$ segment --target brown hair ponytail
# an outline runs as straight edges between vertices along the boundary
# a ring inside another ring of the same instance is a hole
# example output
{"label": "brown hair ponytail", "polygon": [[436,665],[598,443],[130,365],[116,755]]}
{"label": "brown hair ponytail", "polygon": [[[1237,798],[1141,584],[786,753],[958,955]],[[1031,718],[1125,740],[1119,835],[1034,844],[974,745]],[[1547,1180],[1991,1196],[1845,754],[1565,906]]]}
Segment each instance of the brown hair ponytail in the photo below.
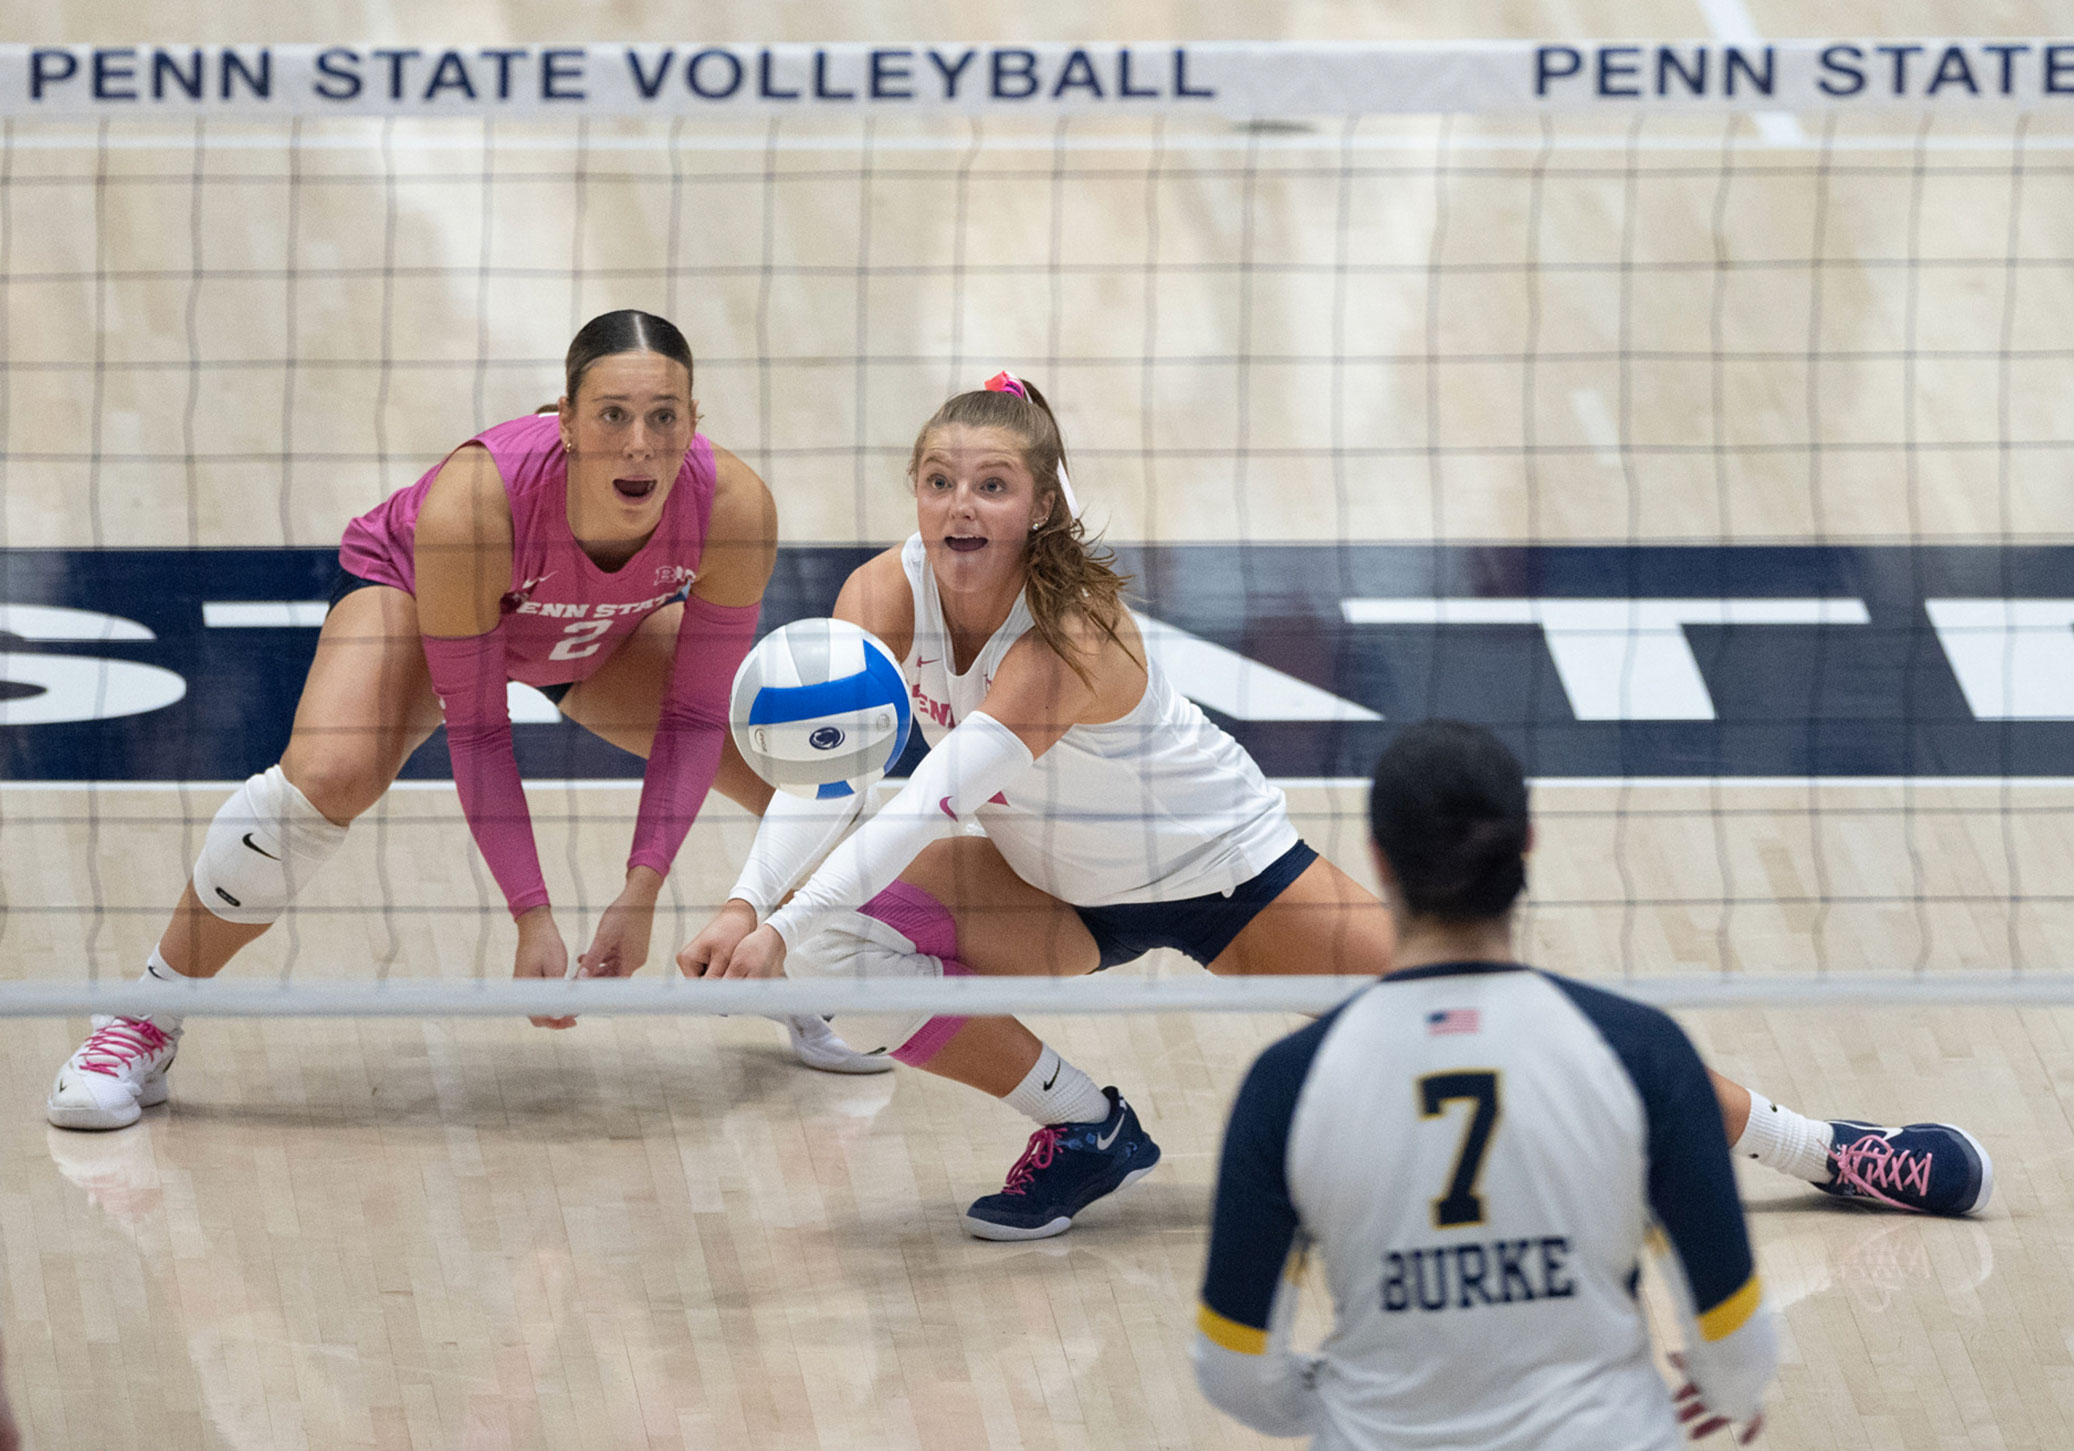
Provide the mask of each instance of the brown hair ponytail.
{"label": "brown hair ponytail", "polygon": [[1073,515],[1060,482],[1066,454],[1056,418],[1041,392],[1026,380],[1016,380],[1023,393],[982,389],[959,394],[944,403],[918,433],[907,470],[913,483],[929,438],[936,430],[954,425],[1005,429],[1017,438],[1040,500],[1049,495],[1049,509],[1029,537],[1025,562],[1025,596],[1038,636],[1085,681],[1091,677],[1067,630],[1068,617],[1078,612],[1113,640],[1123,646],[1119,630],[1125,607],[1124,590],[1130,579],[1114,569],[1114,553],[1086,533],[1084,523]]}

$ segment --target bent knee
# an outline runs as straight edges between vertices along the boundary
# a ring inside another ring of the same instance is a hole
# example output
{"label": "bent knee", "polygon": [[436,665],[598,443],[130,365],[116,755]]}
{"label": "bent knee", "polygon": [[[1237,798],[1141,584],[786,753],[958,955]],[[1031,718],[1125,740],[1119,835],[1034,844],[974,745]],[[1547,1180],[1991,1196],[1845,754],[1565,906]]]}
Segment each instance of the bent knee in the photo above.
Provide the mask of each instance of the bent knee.
{"label": "bent knee", "polygon": [[996,846],[984,836],[962,835],[932,840],[912,861],[898,879],[923,890],[952,907],[973,899],[988,900],[1009,892],[1032,891],[1007,865]]}
{"label": "bent knee", "polygon": [[283,773],[318,812],[335,824],[346,825],[371,808],[391,786],[395,772],[385,761],[372,759],[365,751],[341,750],[297,750],[293,744],[281,761]]}

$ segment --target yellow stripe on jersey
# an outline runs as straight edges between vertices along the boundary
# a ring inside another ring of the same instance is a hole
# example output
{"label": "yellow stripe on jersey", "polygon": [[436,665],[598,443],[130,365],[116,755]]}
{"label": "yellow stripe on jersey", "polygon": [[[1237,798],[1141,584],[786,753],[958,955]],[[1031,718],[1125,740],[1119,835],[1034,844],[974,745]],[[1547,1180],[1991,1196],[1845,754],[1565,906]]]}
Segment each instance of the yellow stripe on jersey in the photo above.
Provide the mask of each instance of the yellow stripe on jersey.
{"label": "yellow stripe on jersey", "polygon": [[1698,1316],[1698,1326],[1703,1339],[1709,1342],[1719,1341],[1731,1335],[1748,1321],[1761,1301],[1762,1293],[1759,1277],[1754,1272],[1739,1290],[1711,1309]]}
{"label": "yellow stripe on jersey", "polygon": [[1224,1316],[1206,1304],[1200,1304],[1197,1318],[1198,1329],[1215,1344],[1227,1350],[1250,1355],[1264,1354],[1268,1335],[1265,1329],[1248,1326]]}

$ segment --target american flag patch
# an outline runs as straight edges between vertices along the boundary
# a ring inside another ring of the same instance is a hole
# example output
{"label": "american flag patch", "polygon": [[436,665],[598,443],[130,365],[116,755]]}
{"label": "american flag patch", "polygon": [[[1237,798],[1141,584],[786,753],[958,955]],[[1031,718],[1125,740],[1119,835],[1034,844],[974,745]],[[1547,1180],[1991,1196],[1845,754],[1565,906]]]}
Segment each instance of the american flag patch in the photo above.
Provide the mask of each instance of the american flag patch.
{"label": "american flag patch", "polygon": [[1431,1011],[1425,1015],[1426,1030],[1430,1036],[1452,1035],[1474,1033],[1480,1031],[1480,1018],[1478,1010],[1471,1008],[1457,1008]]}

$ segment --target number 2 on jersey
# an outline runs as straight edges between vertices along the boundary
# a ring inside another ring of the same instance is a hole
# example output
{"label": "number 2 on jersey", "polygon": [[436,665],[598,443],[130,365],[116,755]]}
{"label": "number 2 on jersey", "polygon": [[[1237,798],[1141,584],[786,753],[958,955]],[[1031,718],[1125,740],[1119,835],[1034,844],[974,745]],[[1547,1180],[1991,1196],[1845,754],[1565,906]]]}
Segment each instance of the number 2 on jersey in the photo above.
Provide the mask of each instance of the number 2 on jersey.
{"label": "number 2 on jersey", "polygon": [[600,648],[599,638],[610,630],[613,622],[608,619],[578,621],[566,627],[564,632],[565,638],[557,643],[550,652],[549,658],[555,660],[571,660],[588,656]]}
{"label": "number 2 on jersey", "polygon": [[1483,1223],[1485,1204],[1475,1189],[1499,1111],[1498,1074],[1490,1069],[1429,1074],[1417,1080],[1422,1118],[1442,1117],[1448,1104],[1463,1100],[1473,1104],[1445,1195],[1432,1201],[1434,1224],[1438,1229]]}

